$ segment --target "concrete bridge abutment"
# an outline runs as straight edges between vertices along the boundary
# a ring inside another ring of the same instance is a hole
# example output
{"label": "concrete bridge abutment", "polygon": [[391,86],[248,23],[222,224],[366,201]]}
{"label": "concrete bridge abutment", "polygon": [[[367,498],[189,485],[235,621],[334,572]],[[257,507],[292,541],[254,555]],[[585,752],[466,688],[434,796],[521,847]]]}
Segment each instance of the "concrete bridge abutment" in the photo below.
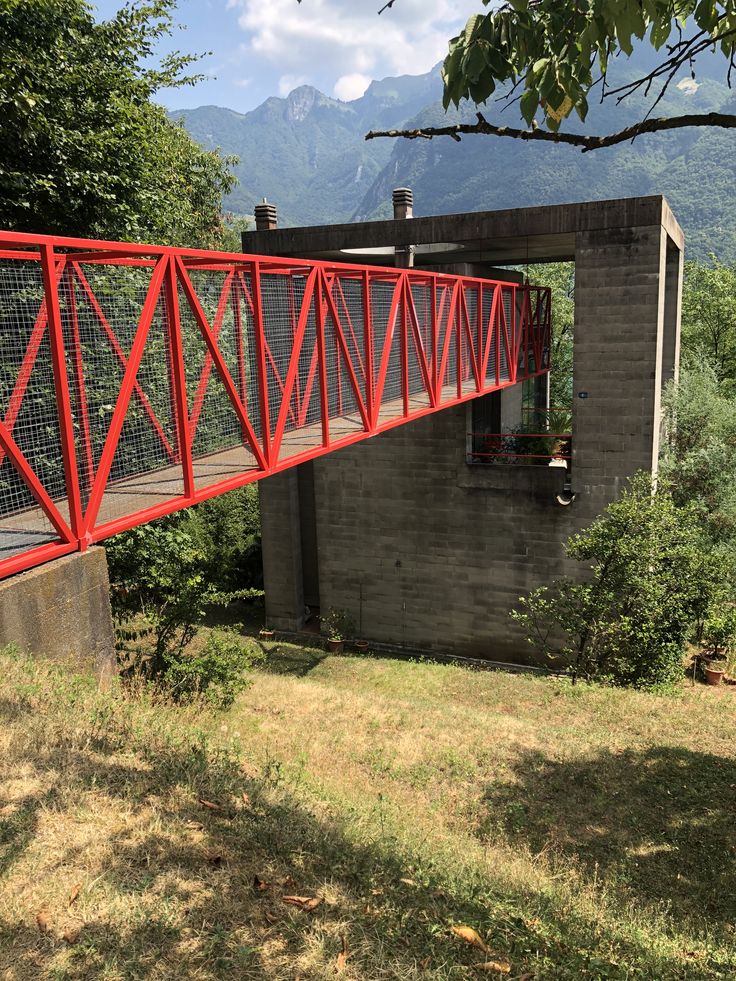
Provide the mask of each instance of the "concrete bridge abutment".
{"label": "concrete bridge abutment", "polygon": [[85,551],[71,554],[9,578],[0,582],[0,647],[13,644],[23,653],[64,663],[72,667],[94,671],[102,685],[107,684],[117,669],[114,633],[111,612],[107,563],[104,548],[92,547]]}

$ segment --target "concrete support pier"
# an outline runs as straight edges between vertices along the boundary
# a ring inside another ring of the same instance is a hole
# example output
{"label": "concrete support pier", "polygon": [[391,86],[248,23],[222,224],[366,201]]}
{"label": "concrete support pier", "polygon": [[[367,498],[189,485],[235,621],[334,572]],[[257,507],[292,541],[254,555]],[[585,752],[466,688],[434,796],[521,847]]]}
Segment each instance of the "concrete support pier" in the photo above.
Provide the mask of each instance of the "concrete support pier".
{"label": "concrete support pier", "polygon": [[93,547],[84,552],[63,557],[0,582],[0,646],[15,644],[21,651],[95,672],[102,683],[107,683],[116,670],[116,654],[109,593],[109,581],[105,550],[100,547]]}

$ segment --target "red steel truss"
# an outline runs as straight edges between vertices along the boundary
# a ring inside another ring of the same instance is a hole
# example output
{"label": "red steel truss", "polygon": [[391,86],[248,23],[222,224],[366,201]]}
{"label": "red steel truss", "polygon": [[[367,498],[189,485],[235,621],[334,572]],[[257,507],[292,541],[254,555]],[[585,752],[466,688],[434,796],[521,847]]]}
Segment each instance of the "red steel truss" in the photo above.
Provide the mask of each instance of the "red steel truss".
{"label": "red steel truss", "polygon": [[8,576],[140,524],[369,437],[416,418],[549,371],[550,291],[542,288],[427,272],[0,232],[0,577]]}

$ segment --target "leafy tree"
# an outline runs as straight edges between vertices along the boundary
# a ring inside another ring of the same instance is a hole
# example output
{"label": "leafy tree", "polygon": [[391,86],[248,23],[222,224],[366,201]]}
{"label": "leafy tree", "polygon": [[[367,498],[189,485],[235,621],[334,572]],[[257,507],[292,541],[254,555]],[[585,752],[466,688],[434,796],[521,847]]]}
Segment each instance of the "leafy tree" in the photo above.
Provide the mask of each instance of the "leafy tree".
{"label": "leafy tree", "polygon": [[202,557],[201,570],[207,582],[224,592],[234,592],[245,587],[259,588],[262,584],[260,517],[257,486],[251,484],[206,501],[168,520],[179,520],[182,529],[197,543]]}
{"label": "leafy tree", "polygon": [[[683,325],[682,343],[684,352],[693,360],[705,360],[712,366],[717,380],[722,386],[724,392],[736,394],[736,269],[720,262],[712,255],[710,266],[688,261],[685,266],[682,319]],[[713,388],[709,381],[708,388]]]}
{"label": "leafy tree", "polygon": [[[552,291],[552,336],[550,386],[550,405],[554,408],[572,408],[573,390],[573,343],[574,321],[574,263],[557,262],[544,264],[534,267],[533,273],[530,277],[532,283],[550,287]],[[562,418],[553,414],[551,422],[554,429],[562,422]]]}
{"label": "leafy tree", "polygon": [[156,43],[172,31],[176,0],[150,0],[127,4],[113,19],[97,24],[87,0],[0,0],[0,227],[16,230],[206,246],[219,242],[222,230],[221,195],[231,187],[230,160],[198,146],[183,128],[170,122],[163,108],[150,101],[159,89],[193,82],[197,77],[185,74],[194,57],[172,53],[153,65]]}
{"label": "leafy tree", "polygon": [[[585,151],[620,143],[642,133],[694,126],[736,127],[736,115],[714,112],[656,119],[650,115],[676,75],[685,69],[693,73],[697,56],[715,50],[723,57],[724,72],[729,82],[736,52],[736,0],[580,0],[574,4],[551,0],[510,0],[487,12],[471,16],[462,32],[451,40],[443,70],[445,107],[466,100],[482,105],[503,85],[503,99],[517,101],[527,129],[491,125],[480,112],[476,123],[367,134],[373,136],[429,137],[448,134],[458,140],[464,132],[568,143]],[[588,110],[588,100],[597,85],[602,99],[613,97],[620,101],[637,92],[652,99],[647,115],[634,125],[605,136],[586,136],[559,132],[562,121],[574,111],[584,123]],[[631,56],[637,41],[648,43],[661,58],[647,75],[613,88],[606,83],[611,62],[616,55]],[[545,130],[535,120],[541,108]]]}
{"label": "leafy tree", "polygon": [[723,561],[704,545],[697,513],[692,505],[678,506],[668,486],[661,485],[655,494],[648,474],[637,475],[624,492],[588,529],[568,540],[567,555],[590,566],[590,576],[584,581],[567,577],[531,592],[512,615],[528,632],[528,640],[541,652],[566,666],[573,676],[647,688],[670,685],[682,676],[683,649],[694,623],[703,621],[720,591],[724,573]]}
{"label": "leafy tree", "polygon": [[684,367],[677,385],[670,384],[664,394],[666,422],[660,472],[670,481],[673,495],[678,504],[690,506],[697,509],[703,526],[712,545],[736,557],[736,402],[725,395],[725,385],[719,383],[717,371],[708,363],[698,362]]}
{"label": "leafy tree", "polygon": [[221,680],[220,669],[215,662],[233,660],[232,646],[197,653],[197,664],[191,664],[192,653],[187,649],[195,638],[210,605],[226,603],[235,598],[251,598],[262,594],[258,590],[244,589],[224,594],[214,581],[208,580],[205,570],[207,557],[200,544],[182,525],[181,519],[175,516],[133,529],[108,541],[106,547],[110,573],[112,605],[122,642],[144,641],[131,651],[129,661],[125,666],[130,674],[141,674],[148,680],[169,685],[175,677],[177,690],[191,694],[196,683],[204,687],[204,678],[197,679],[198,674],[210,672]]}

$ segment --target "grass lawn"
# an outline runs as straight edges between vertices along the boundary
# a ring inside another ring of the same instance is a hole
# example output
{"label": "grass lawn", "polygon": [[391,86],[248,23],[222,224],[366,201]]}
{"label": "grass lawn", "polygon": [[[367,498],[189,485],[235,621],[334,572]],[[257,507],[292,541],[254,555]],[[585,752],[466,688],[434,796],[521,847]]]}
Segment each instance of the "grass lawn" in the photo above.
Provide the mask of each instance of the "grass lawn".
{"label": "grass lawn", "polygon": [[[251,687],[226,714],[96,691],[93,681],[6,654],[0,660],[0,979],[309,979],[612,978],[695,979],[736,978],[736,690],[685,686],[678,697],[660,697],[533,677],[382,659],[343,657],[277,644]],[[473,928],[485,950],[452,931],[453,927]]]}

